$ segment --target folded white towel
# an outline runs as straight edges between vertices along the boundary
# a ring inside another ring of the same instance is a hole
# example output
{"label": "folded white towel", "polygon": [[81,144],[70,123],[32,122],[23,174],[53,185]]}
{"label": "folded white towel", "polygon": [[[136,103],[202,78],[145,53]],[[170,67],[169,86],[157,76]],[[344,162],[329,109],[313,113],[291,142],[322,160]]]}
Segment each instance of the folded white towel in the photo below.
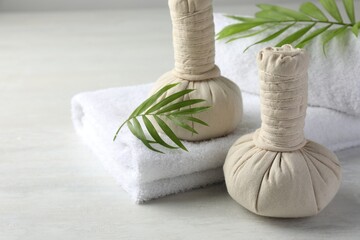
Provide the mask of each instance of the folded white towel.
{"label": "folded white towel", "polygon": [[[152,85],[142,85],[129,87],[100,90],[98,91],[78,94],[72,100],[72,112],[74,125],[77,132],[103,162],[107,170],[115,177],[117,181],[131,196],[134,201],[140,202],[179,192],[223,181],[222,166],[229,148],[237,138],[245,133],[251,132],[260,126],[260,105],[258,95],[243,93],[244,111],[243,121],[234,133],[224,137],[202,142],[184,142],[190,152],[169,150],[167,154],[159,154],[149,150],[124,127],[120,133],[116,141],[112,141],[115,132],[119,126],[140,102],[146,99]],[[360,120],[328,109],[308,107],[305,131],[307,137],[334,150],[338,150],[354,146],[360,145]]]}
{"label": "folded white towel", "polygon": [[150,90],[150,84],[141,86],[102,90],[94,92],[79,94],[73,98],[72,103],[73,122],[77,131],[104,163],[104,165],[136,202],[140,202],[197,187],[222,181],[223,175],[221,167],[228,149],[238,136],[234,134],[224,138],[220,138],[205,142],[191,143],[184,143],[190,152],[179,150],[172,150],[167,154],[158,154],[148,149],[124,127],[115,142],[111,141],[115,132],[119,126],[142,101],[146,99]]}
{"label": "folded white towel", "polygon": [[[345,37],[345,45],[336,38],[330,42],[327,48],[327,57],[324,55],[320,38],[315,39],[313,43],[306,47],[311,56],[309,71],[309,95],[308,102],[310,106],[318,106],[332,109],[352,115],[360,116],[360,41],[350,31]],[[227,41],[216,41],[216,62],[221,70],[223,75],[236,82],[243,91],[259,94],[259,85],[256,61],[255,60],[256,53],[266,46],[273,46],[281,40],[279,39],[273,40],[267,43],[254,46],[249,49],[243,54],[243,50],[248,46],[266,37],[270,33],[264,32],[260,34],[252,37],[239,39],[230,43],[224,43]],[[240,22],[228,18],[221,14],[214,14],[215,27],[215,31],[218,32],[224,27],[231,24]]]}

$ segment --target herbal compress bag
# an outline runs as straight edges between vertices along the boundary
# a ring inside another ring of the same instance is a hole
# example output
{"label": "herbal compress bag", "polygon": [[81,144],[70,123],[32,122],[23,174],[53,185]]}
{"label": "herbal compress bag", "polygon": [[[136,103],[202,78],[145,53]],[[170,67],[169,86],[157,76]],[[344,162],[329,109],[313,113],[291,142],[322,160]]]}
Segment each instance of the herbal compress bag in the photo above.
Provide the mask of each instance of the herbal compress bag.
{"label": "herbal compress bag", "polygon": [[238,139],[229,150],[224,166],[224,171],[227,189],[232,198],[247,209],[259,215],[274,217],[302,217],[316,215],[332,200],[339,188],[341,177],[341,168],[336,155],[323,146],[304,138],[303,130],[307,105],[307,81],[308,55],[304,50],[296,49],[289,45],[285,45],[279,48],[266,48],[258,53],[257,60],[260,78],[261,119],[262,123],[261,128],[254,132]]}
{"label": "herbal compress bag", "polygon": [[209,126],[204,126],[196,123],[195,129],[199,134],[194,134],[178,126],[168,122],[171,128],[180,139],[195,141],[223,136],[233,131],[240,122],[242,115],[242,103],[241,92],[237,85],[228,79],[221,76],[219,68],[214,63],[215,52],[214,25],[213,21],[212,0],[168,0],[173,27],[173,42],[175,61],[175,67],[172,71],[165,73],[156,83],[151,93],[155,92],[167,84],[176,83],[180,83],[178,86],[170,90],[167,95],[186,89],[196,89],[181,100],[194,99],[202,99],[207,100],[197,106],[212,106],[209,110],[199,113],[193,116],[205,121]]}

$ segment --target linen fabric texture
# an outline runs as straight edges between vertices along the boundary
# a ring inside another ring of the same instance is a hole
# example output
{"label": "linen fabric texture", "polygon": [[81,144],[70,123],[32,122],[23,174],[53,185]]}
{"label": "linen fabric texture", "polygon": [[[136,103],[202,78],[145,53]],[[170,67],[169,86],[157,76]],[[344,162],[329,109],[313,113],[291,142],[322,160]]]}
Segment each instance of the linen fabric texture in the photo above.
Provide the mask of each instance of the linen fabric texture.
{"label": "linen fabric texture", "polygon": [[239,88],[235,83],[224,77],[222,77],[219,69],[215,64],[215,47],[213,13],[211,0],[170,0],[168,1],[173,27],[173,42],[175,61],[175,68],[161,76],[155,84],[151,92],[151,95],[168,84],[177,83],[181,84],[171,89],[159,99],[159,101],[172,94],[187,89],[196,89],[177,101],[192,99],[204,99],[205,101],[196,105],[197,107],[206,106],[210,106],[209,110],[193,115],[207,123],[211,127],[203,126],[198,126],[196,130],[199,134],[194,134],[176,125],[169,121],[165,121],[179,138],[190,141],[197,141],[224,136],[234,131],[241,121],[243,109],[241,93]]}
{"label": "linen fabric texture", "polygon": [[307,104],[307,79],[308,55],[304,50],[296,49],[289,45],[278,48],[264,48],[257,56],[260,79],[261,127],[253,133],[245,135],[238,139],[230,149],[227,155],[224,166],[224,172],[227,189],[232,198],[247,209],[257,214],[272,217],[303,217],[315,215],[321,211],[332,199],[338,191],[341,180],[341,167],[336,155],[323,146],[304,138],[304,127]]}

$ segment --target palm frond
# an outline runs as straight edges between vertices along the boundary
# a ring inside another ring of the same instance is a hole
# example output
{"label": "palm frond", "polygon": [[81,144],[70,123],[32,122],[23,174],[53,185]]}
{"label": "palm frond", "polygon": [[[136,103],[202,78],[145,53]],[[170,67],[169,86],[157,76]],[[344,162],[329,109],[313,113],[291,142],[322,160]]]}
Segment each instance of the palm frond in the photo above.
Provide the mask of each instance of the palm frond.
{"label": "palm frond", "polygon": [[[180,148],[187,151],[187,149],[165,121],[163,120],[169,121],[178,126],[194,134],[198,134],[194,127],[195,123],[206,126],[208,126],[208,124],[199,119],[192,116],[194,114],[208,110],[211,106],[203,106],[199,107],[194,105],[204,102],[206,100],[200,99],[193,99],[178,101],[184,96],[194,91],[194,89],[186,89],[172,94],[160,100],[159,99],[171,89],[178,85],[180,83],[166,85],[139,105],[130,115],[127,120],[122,123],[116,132],[113,139],[115,141],[121,129],[126,124],[132,134],[142,142],[149,149],[156,152],[164,153],[153,146],[157,144],[169,149],[176,149]],[[154,124],[156,124],[162,131],[172,142],[176,147],[166,142],[158,132]],[[151,117],[154,121],[150,121]],[[143,125],[139,122],[142,121]]]}
{"label": "palm frond", "polygon": [[[268,42],[282,36],[289,30],[291,33],[283,37],[279,41],[275,46],[280,46],[284,44],[293,44],[300,48],[303,48],[316,38],[322,37],[323,48],[325,53],[326,47],[329,42],[336,37],[347,31],[351,31],[356,37],[359,35],[360,21],[357,22],[355,13],[354,0],[342,0],[343,7],[350,22],[344,22],[345,17],[341,15],[339,8],[335,0],[319,0],[319,7],[311,2],[305,2],[300,6],[298,11],[274,5],[266,4],[258,4],[259,11],[255,13],[255,17],[226,16],[240,22],[227,26],[220,31],[217,35],[217,40],[227,39],[227,43],[243,38],[251,37],[268,32],[267,36],[245,48],[244,52],[251,47],[255,45]],[[273,30],[274,26],[278,27]],[[291,31],[295,27],[296,30]]]}
{"label": "palm frond", "polygon": [[354,1],[352,0],[343,0],[343,4],[349,19],[353,25],[356,21],[355,14]]}

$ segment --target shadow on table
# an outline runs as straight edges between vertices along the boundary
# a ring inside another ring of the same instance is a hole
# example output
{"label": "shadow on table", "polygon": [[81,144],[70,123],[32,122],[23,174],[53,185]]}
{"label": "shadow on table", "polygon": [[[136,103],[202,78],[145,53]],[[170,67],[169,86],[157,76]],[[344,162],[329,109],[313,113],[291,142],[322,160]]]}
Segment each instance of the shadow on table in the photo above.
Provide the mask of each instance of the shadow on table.
{"label": "shadow on table", "polygon": [[225,184],[217,184],[206,188],[195,190],[176,195],[169,196],[161,199],[155,200],[145,204],[145,206],[152,206],[162,211],[178,213],[179,208],[184,209],[203,209],[208,209],[204,212],[208,217],[221,218],[225,217],[230,220],[237,221],[253,221],[255,225],[261,223],[262,226],[267,225],[270,227],[298,232],[305,231],[308,233],[315,232],[327,232],[328,234],[348,231],[355,228],[359,228],[360,218],[360,198],[354,193],[354,189],[343,184],[339,192],[330,204],[321,212],[316,216],[304,218],[273,218],[258,216],[250,212],[233,201],[227,193]]}
{"label": "shadow on table", "polygon": [[[170,196],[144,204],[144,206],[152,206],[158,211],[163,211],[171,215],[178,215],[180,209],[183,217],[189,217],[193,216],[198,221],[208,218],[217,219],[214,221],[229,221],[233,223],[233,227],[237,225],[250,224],[254,230],[261,226],[260,230],[268,229],[301,234],[306,233],[311,235],[313,233],[312,237],[320,237],[329,236],[333,237],[351,234],[353,230],[360,231],[360,189],[358,177],[360,173],[358,150],[354,149],[337,153],[343,168],[343,178],[342,185],[338,193],[330,204],[321,212],[317,216],[293,219],[289,218],[283,219],[258,216],[250,212],[232,200],[228,194],[224,183],[211,186],[201,189],[195,190],[180,194]],[[194,209],[198,212],[194,215]]]}
{"label": "shadow on table", "polygon": [[345,187],[343,187],[336,196],[330,204],[321,212],[317,215],[312,217],[293,219],[285,218],[286,219],[274,218],[264,218],[265,222],[276,227],[289,229],[300,231],[324,231],[331,230],[331,232],[346,231],[352,229],[359,228],[360,222],[360,205],[358,197],[354,194],[352,190]]}

